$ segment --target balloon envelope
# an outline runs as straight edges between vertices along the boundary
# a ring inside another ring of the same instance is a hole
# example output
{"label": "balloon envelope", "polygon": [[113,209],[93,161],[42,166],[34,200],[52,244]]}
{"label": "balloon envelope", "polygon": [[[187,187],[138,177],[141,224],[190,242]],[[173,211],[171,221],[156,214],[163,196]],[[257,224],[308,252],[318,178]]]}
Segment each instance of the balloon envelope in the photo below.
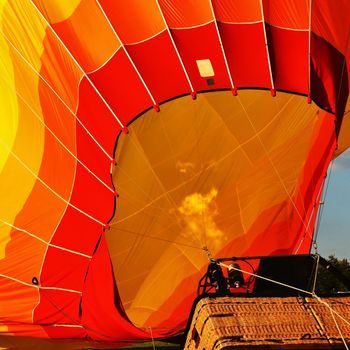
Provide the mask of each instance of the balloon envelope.
{"label": "balloon envelope", "polygon": [[214,256],[293,254],[308,253],[311,249],[313,229],[327,168],[331,159],[350,146],[348,91],[350,5],[348,1],[296,0],[230,1],[226,0],[198,1],[161,0],[137,1],[86,0],[64,1],[36,1],[1,0],[0,5],[1,30],[0,41],[0,99],[2,124],[0,130],[0,311],[0,332],[7,334],[54,338],[83,337],[109,341],[144,339],[174,335],[184,330],[199,279],[208,264],[208,252]]}

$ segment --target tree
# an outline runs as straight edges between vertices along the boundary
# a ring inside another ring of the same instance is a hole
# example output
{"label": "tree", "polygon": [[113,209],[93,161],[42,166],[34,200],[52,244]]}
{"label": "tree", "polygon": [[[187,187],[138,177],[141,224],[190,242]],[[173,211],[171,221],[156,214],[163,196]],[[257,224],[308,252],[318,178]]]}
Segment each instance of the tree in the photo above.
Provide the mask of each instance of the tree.
{"label": "tree", "polygon": [[346,259],[339,259],[333,255],[330,255],[327,259],[329,263],[328,268],[321,265],[319,267],[317,275],[316,288],[316,294],[321,295],[328,295],[333,294],[339,292],[345,292],[350,290],[345,284],[341,282],[339,278],[332,271],[333,267],[337,270],[350,281],[350,262]]}

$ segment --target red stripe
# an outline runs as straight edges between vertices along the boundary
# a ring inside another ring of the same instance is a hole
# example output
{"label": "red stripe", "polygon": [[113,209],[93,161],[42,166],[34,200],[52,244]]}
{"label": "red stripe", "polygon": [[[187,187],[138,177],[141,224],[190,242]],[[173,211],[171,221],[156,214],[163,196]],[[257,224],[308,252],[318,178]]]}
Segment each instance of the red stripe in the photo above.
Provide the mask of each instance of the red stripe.
{"label": "red stripe", "polygon": [[79,324],[80,322],[79,307],[81,299],[81,295],[57,290],[40,290],[40,305],[36,308],[34,316],[35,322],[39,324],[57,324],[61,323],[66,324]]}
{"label": "red stripe", "polygon": [[267,36],[269,41],[269,49],[274,81],[276,89],[291,91],[298,93],[304,94],[308,93],[308,42],[308,32],[287,30],[266,25]]}
{"label": "red stripe", "polygon": [[330,44],[320,37],[313,33],[312,32],[311,41],[311,55],[312,59],[311,82],[311,96],[314,101],[318,102],[321,107],[336,114],[341,118],[344,112],[348,94],[348,77],[347,66],[344,67],[344,56]]}
{"label": "red stripe", "polygon": [[271,84],[264,40],[264,33],[261,23],[253,24],[227,24],[218,22],[218,24],[223,44],[234,83],[237,88],[247,87],[270,88]]}
{"label": "red stripe", "polygon": [[168,31],[165,31],[150,40],[134,45],[127,46],[127,49],[140,72],[157,103],[159,103],[179,95],[189,94],[191,91],[185,75],[170,38]]}
{"label": "red stripe", "polygon": [[[230,88],[230,82],[218,37],[214,22],[208,24],[197,28],[174,30],[171,31],[175,42],[194,88],[197,91],[215,90],[219,89]],[[196,60],[210,59],[215,75],[212,77],[213,81],[213,85],[208,85],[207,80],[210,78],[201,77],[197,66]]]}
{"label": "red stripe", "polygon": [[89,218],[76,211],[73,207],[68,207],[65,214],[51,242],[56,245],[91,256],[96,246],[96,243],[102,231],[101,225],[93,221]]}
{"label": "red stripe", "polygon": [[107,244],[103,235],[102,237],[99,246],[94,256],[89,269],[84,286],[82,302],[82,323],[86,329],[90,337],[97,340],[102,340],[106,341],[111,340],[116,341],[128,339],[131,340],[146,339],[150,336],[138,329],[128,321],[119,298],[118,292],[115,285],[112,268],[108,252]]}
{"label": "red stripe", "polygon": [[[110,106],[115,113],[125,126],[132,118],[148,108],[153,103],[143,85],[135,70],[123,49],[119,49],[107,64],[102,67],[96,72],[89,74],[89,76]],[[101,100],[96,93],[84,84],[80,89],[81,95],[81,102],[84,114],[97,109],[97,118],[101,120],[100,127],[102,135],[99,139],[109,138],[108,141],[115,142],[115,138],[110,138],[105,134],[107,128],[115,132],[116,127],[111,118],[114,118],[109,111],[101,104]],[[110,114],[103,116],[103,120],[101,114]]]}

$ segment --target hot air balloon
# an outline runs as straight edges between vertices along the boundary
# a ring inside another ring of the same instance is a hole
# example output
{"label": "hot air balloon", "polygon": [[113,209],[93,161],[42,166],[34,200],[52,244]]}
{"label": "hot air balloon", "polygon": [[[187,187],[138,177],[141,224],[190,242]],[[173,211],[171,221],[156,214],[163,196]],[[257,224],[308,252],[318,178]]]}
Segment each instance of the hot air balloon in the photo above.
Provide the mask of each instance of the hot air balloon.
{"label": "hot air balloon", "polygon": [[309,254],[313,241],[314,225],[329,162],[350,146],[350,125],[348,97],[350,2],[346,0],[138,0],[1,0],[0,73],[1,122],[0,135],[0,330],[2,334],[49,338],[89,338],[106,341],[132,340],[175,336],[184,329],[200,278],[207,267],[208,257],[292,254]]}

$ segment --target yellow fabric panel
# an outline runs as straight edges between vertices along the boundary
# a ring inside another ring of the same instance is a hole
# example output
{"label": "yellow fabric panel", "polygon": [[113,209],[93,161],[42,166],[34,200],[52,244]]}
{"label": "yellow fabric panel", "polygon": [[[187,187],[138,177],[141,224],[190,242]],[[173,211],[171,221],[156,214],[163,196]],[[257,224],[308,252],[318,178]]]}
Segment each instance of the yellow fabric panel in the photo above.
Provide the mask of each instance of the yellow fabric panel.
{"label": "yellow fabric panel", "polygon": [[[66,208],[66,204],[41,183],[40,179],[63,197],[68,200],[75,174],[75,159],[58,143],[56,136],[75,154],[75,118],[64,105],[65,102],[73,112],[77,109],[78,87],[82,74],[62,46],[47,28],[45,23],[29,1],[12,0],[3,4],[1,19],[3,39],[0,43],[1,64],[0,91],[6,91],[10,103],[6,103],[7,113],[1,113],[2,125],[9,125],[7,137],[0,135],[0,151],[5,154],[0,175],[0,197],[12,200],[0,203],[0,268],[2,273],[11,277],[30,284],[33,276],[39,277],[47,245],[29,234],[35,235],[49,242]],[[19,322],[32,322],[32,311],[38,303],[38,291],[34,288],[21,285],[3,277],[0,282],[4,293],[0,301],[0,308],[3,316]],[[45,85],[44,78],[64,102],[64,103]],[[54,137],[49,133],[48,128],[52,130]]]}
{"label": "yellow fabric panel", "polygon": [[51,24],[57,22],[57,16],[59,16],[60,22],[53,26],[55,30],[72,54],[79,63],[86,73],[95,70],[106,62],[120,46],[119,42],[107,20],[95,0],[82,0],[76,3],[76,7],[74,11],[61,12],[64,8],[60,0],[55,1],[49,0],[45,1],[41,0],[39,8]]}
{"label": "yellow fabric panel", "polygon": [[54,23],[62,21],[66,19],[71,16],[78,6],[83,0],[33,0],[33,1],[40,11],[44,14],[50,19],[50,23]]}
{"label": "yellow fabric panel", "polygon": [[45,35],[46,25],[37,13],[33,5],[29,1],[24,2],[19,0],[8,0],[7,4],[3,11],[2,22],[2,29],[6,39],[16,46],[23,56],[27,60],[38,70],[40,70],[41,63],[39,58],[43,50],[42,42]]}
{"label": "yellow fabric panel", "polygon": [[[16,135],[18,123],[18,114],[17,97],[15,91],[9,88],[9,86],[14,86],[14,74],[10,56],[8,51],[8,47],[4,38],[0,35],[0,70],[2,74],[0,77],[0,114],[1,118],[0,139],[11,149]],[[0,150],[0,174],[5,164],[8,156],[8,151],[2,147]],[[2,14],[2,5],[0,5],[0,18]]]}
{"label": "yellow fabric panel", "polygon": [[[163,105],[160,113],[149,111],[130,125],[128,136],[121,135],[118,141],[116,157],[118,165],[113,176],[120,195],[117,201],[115,217],[111,223],[112,229],[106,234],[121,297],[129,317],[138,325],[151,326],[146,321],[167,299],[173,292],[177,281],[182,281],[205,266],[208,258],[202,248],[207,246],[214,255],[221,250],[233,239],[244,235],[266,209],[289,202],[292,209],[292,198],[301,175],[316,125],[316,106],[306,104],[304,97],[279,93],[276,98],[271,98],[268,91],[242,91],[235,99],[230,92],[218,92],[199,95],[195,103],[188,97],[180,98]],[[252,240],[248,236],[246,243],[232,251],[232,255],[240,255]],[[157,315],[159,323],[170,314]]]}
{"label": "yellow fabric panel", "polygon": [[[7,84],[3,82],[5,81],[13,86],[14,84],[13,70],[6,42],[2,35],[0,37],[0,71],[2,74],[0,78],[0,114],[1,118],[0,139],[8,148],[0,147],[0,187],[1,189],[2,177],[2,172],[9,155],[9,149],[11,149],[16,135],[18,123],[18,108],[16,95],[13,90],[9,89]],[[0,260],[4,257],[6,246],[10,239],[10,234],[11,228],[3,226],[0,221]],[[3,0],[0,3],[0,18],[2,17],[4,6],[6,2]],[[0,325],[0,333],[7,331],[7,326],[3,325]],[[4,212],[1,204],[0,212]],[[3,195],[2,191],[0,190],[1,195]]]}
{"label": "yellow fabric panel", "polygon": [[[13,203],[1,202],[1,207],[0,211],[2,215],[1,219],[7,220],[8,222],[13,223],[17,213],[23,205],[34,185],[36,179],[25,171],[10,155],[10,151],[22,153],[26,153],[18,156],[24,156],[29,159],[30,164],[28,164],[33,170],[37,172],[40,166],[43,150],[43,127],[37,123],[21,124],[18,130],[18,118],[23,118],[18,115],[20,113],[19,108],[20,103],[16,94],[17,84],[21,84],[25,88],[22,93],[27,98],[40,110],[40,103],[37,95],[35,98],[33,86],[38,86],[38,79],[36,78],[27,80],[27,76],[20,82],[16,81],[18,76],[14,77],[13,62],[12,64],[13,57],[11,47],[3,36],[1,38],[1,79],[0,77],[1,90],[7,92],[0,97],[5,98],[9,97],[8,103],[2,103],[0,109],[6,108],[7,110],[1,113],[2,120],[1,124],[10,126],[8,129],[4,127],[1,128],[1,143],[0,151],[2,155],[3,163],[1,168],[0,194],[1,198],[12,198]],[[19,25],[19,21],[16,16],[16,12],[21,11],[18,3],[12,1],[11,4],[3,2],[1,10],[1,19],[7,18],[2,27],[6,35],[8,27],[13,28],[13,22]],[[9,241],[10,227],[2,225],[0,239],[0,259],[4,257],[6,245]],[[34,30],[29,21],[20,25],[18,33],[13,33],[16,37],[25,38],[26,33],[32,33]],[[33,44],[37,50],[42,51],[42,45],[38,41],[43,39],[45,28],[39,25],[36,34],[37,40]],[[28,53],[28,57],[34,62],[34,54]],[[27,138],[35,136],[35,139],[27,144]],[[28,45],[24,51],[29,51],[34,48]],[[23,148],[19,143],[25,143]],[[35,65],[39,67],[40,61]],[[2,133],[7,132],[7,136]],[[16,40],[17,44],[20,39]]]}
{"label": "yellow fabric panel", "polygon": [[[7,92],[2,97],[8,97],[7,104],[1,103],[1,108],[7,108],[6,113],[1,113],[1,124],[9,126],[6,131],[10,133],[6,138],[1,135],[0,153],[7,155],[6,163],[2,164],[0,175],[0,198],[11,198],[11,202],[1,201],[0,206],[1,220],[11,224],[15,222],[17,213],[21,210],[33,188],[37,180],[13,157],[13,153],[27,160],[30,167],[34,173],[38,173],[42,159],[44,143],[44,129],[42,125],[27,118],[31,114],[21,101],[16,94],[18,86],[22,86],[21,92],[25,98],[31,101],[32,105],[40,111],[40,102],[38,97],[35,93],[38,82],[38,77],[28,79],[26,75],[20,74],[20,62],[13,59],[16,55],[6,40],[2,35],[0,46],[1,66],[0,90]],[[37,52],[42,52],[42,40],[45,34],[45,28],[40,21],[28,18],[25,22],[20,20],[22,12],[30,15],[30,10],[26,7],[22,8],[22,2],[2,2],[1,12],[2,30],[8,39],[16,43],[23,51],[28,59],[36,68],[40,70],[40,59],[38,59]],[[38,301],[38,294],[36,290],[30,289],[23,293],[23,289],[19,288],[21,296],[21,305],[18,305],[16,298],[13,294],[8,296],[4,295],[1,300],[2,317],[9,316],[7,312],[8,307],[14,306],[13,311],[18,315],[13,319],[29,322],[31,318],[31,308],[27,308],[28,304],[33,305]],[[22,254],[12,261],[6,259],[5,253],[10,241],[10,234],[12,230],[10,226],[0,222],[0,258],[1,270],[6,273],[10,267],[13,271],[19,262],[31,258]],[[27,34],[33,35],[33,43],[29,43]],[[34,251],[40,253],[34,241]],[[29,271],[21,271],[23,275]],[[2,127],[1,130],[7,129]]]}
{"label": "yellow fabric panel", "polygon": [[[0,185],[5,198],[13,198],[14,204],[3,203],[2,219],[7,222],[33,233],[44,239],[49,240],[65,207],[64,201],[56,197],[37,180],[36,175],[65,199],[69,198],[71,184],[74,177],[75,161],[63,148],[45,128],[44,123],[59,138],[69,150],[75,153],[75,118],[71,113],[45,83],[43,78],[59,96],[74,112],[77,106],[78,96],[78,86],[82,74],[53,35],[46,36],[46,27],[32,5],[18,1],[13,1],[4,9],[3,22],[4,33],[13,46],[6,41],[14,70],[15,82],[2,80],[2,84],[10,91],[17,94],[17,99],[19,118],[19,126],[13,146],[7,144],[2,147],[12,152],[1,175],[3,180]],[[55,214],[48,213],[43,206],[36,208],[41,203],[51,201],[57,202],[51,207]],[[30,199],[36,203],[32,208],[23,206]],[[45,212],[40,222],[32,217],[38,217]],[[65,167],[58,167],[62,162],[66,162]],[[19,222],[14,220],[19,212]],[[62,171],[61,176],[57,176],[58,171]],[[30,197],[34,187],[36,192]],[[47,113],[44,121],[43,113]],[[9,236],[4,234],[3,239]],[[41,168],[43,162],[47,163]],[[11,229],[7,227],[7,233]]]}
{"label": "yellow fabric panel", "polygon": [[[72,60],[67,52],[49,29],[46,33],[47,26],[44,20],[38,13],[30,2],[23,2],[19,0],[11,0],[4,10],[3,19],[3,30],[6,40],[12,53],[12,60],[17,62],[13,65],[23,66],[27,70],[31,70],[30,66],[38,73],[45,76],[45,78],[51,86],[70,107],[74,110],[76,106],[75,102],[77,98],[78,90],[75,83],[74,88],[68,89],[64,82],[66,78],[75,81],[83,75]],[[25,79],[21,79],[19,74],[19,78],[29,95],[24,95],[24,99],[35,100],[34,94],[38,91],[25,84]],[[41,58],[44,52],[48,58],[43,71]],[[33,107],[36,110],[40,110],[40,105],[35,103]],[[46,34],[48,35],[44,44],[44,39]],[[66,74],[62,76],[63,68]]]}

